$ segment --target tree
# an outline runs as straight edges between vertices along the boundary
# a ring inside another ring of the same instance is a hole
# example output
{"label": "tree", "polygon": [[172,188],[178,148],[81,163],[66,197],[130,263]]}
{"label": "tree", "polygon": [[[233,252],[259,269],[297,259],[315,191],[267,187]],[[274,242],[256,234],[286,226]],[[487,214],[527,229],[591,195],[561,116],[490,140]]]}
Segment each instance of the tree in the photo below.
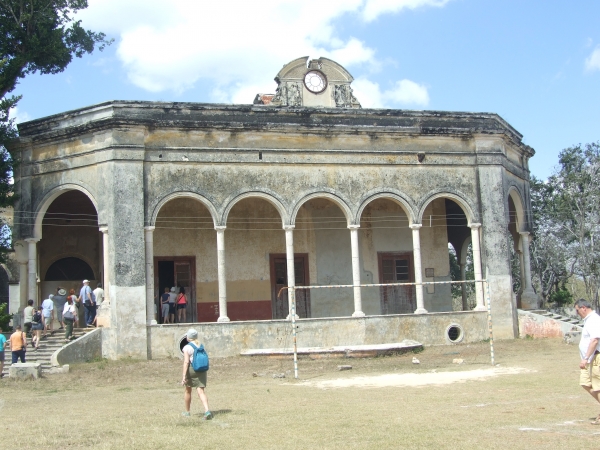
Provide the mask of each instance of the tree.
{"label": "tree", "polygon": [[534,178],[531,183],[532,209],[534,224],[534,242],[532,246],[532,262],[535,278],[544,299],[563,303],[570,300],[566,286],[568,279],[573,276],[583,281],[587,295],[597,310],[599,305],[598,291],[600,287],[600,248],[597,241],[600,230],[600,142],[567,148],[559,154],[559,168],[545,183]]}
{"label": "tree", "polygon": [[77,11],[87,8],[88,4],[87,0],[0,0],[0,59],[5,62],[0,69],[0,98],[14,90],[19,79],[38,71],[43,74],[55,74],[63,71],[72,60],[73,56],[81,57],[86,53],[92,53],[98,43],[100,51],[112,41],[106,41],[104,34],[92,32],[81,27],[81,21],[73,21],[73,16]]}
{"label": "tree", "polygon": [[[11,206],[15,199],[12,181],[12,173],[17,163],[16,156],[10,153],[8,143],[18,135],[14,122],[10,117],[10,112],[17,104],[21,97],[7,97],[15,88],[21,78],[33,73],[52,74],[62,72],[72,60],[73,56],[80,57],[87,53],[92,53],[97,46],[101,50],[113,41],[106,41],[104,33],[96,33],[83,28],[80,21],[73,21],[74,13],[88,7],[87,0],[0,0],[0,208]],[[0,262],[5,261],[10,247],[10,232],[6,223],[0,221]]]}

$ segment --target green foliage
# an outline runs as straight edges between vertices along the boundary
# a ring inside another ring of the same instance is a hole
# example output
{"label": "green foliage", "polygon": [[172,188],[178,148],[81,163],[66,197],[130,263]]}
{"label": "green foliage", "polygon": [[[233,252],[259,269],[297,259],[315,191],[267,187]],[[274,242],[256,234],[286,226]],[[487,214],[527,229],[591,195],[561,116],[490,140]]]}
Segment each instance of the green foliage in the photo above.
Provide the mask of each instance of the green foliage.
{"label": "green foliage", "polygon": [[546,301],[567,301],[564,291],[567,282],[572,276],[584,282],[587,295],[597,310],[599,305],[598,292],[600,285],[600,247],[597,242],[600,231],[600,142],[590,144],[573,146],[562,151],[559,156],[560,165],[551,177],[544,182],[533,178],[531,182],[531,197],[534,226],[534,241],[532,247],[532,266],[534,283]]}
{"label": "green foliage", "polygon": [[52,74],[62,72],[72,60],[73,56],[81,57],[86,53],[92,53],[98,43],[100,50],[113,41],[106,41],[104,33],[97,33],[81,28],[81,21],[73,21],[73,16],[77,11],[87,8],[88,4],[87,0],[0,0],[0,28],[2,32],[0,40],[0,57],[5,63],[0,69],[0,98],[14,90],[19,79],[33,73]]}
{"label": "green foliage", "polygon": [[566,288],[562,288],[554,291],[550,296],[549,301],[556,303],[557,306],[562,306],[574,303],[573,302],[573,296]]}
{"label": "green foliage", "polygon": [[7,313],[8,305],[5,303],[1,304],[0,305],[0,327],[4,332],[9,331],[9,323],[12,318],[13,315]]}

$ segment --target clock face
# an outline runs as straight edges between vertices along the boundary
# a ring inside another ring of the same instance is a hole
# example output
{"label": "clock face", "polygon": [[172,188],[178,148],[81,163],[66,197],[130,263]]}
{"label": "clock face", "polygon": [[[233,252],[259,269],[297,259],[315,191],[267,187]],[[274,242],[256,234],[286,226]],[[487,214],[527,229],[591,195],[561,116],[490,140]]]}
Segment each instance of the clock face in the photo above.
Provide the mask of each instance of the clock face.
{"label": "clock face", "polygon": [[312,70],[307,72],[304,78],[304,83],[307,89],[311,92],[317,94],[322,92],[326,89],[327,85],[327,80],[324,74],[317,70]]}

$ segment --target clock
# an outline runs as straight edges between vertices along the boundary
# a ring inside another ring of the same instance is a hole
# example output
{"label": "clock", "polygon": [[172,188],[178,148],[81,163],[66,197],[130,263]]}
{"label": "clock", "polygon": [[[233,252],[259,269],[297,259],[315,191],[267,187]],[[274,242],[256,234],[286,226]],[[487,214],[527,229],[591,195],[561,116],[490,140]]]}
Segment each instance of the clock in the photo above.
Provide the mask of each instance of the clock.
{"label": "clock", "polygon": [[326,89],[327,85],[327,80],[325,74],[320,71],[316,70],[310,70],[305,74],[304,79],[304,85],[309,91],[313,93],[318,94],[322,92]]}

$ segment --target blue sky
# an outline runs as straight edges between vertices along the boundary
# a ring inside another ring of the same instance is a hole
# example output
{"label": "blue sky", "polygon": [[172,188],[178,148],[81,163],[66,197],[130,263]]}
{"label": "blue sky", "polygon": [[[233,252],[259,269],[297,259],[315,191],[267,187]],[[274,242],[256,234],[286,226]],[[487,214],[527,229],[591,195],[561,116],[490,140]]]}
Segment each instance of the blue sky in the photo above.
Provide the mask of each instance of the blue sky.
{"label": "blue sky", "polygon": [[554,0],[297,0],[210,1],[200,0],[89,0],[90,7],[79,15],[85,27],[106,33],[116,41],[107,50],[76,60],[62,73],[55,75],[32,75],[21,81],[15,93],[24,95],[17,109],[17,120],[29,120],[109,100],[141,100],[250,103],[257,92],[275,92],[274,76],[285,63],[300,56],[328,56],[345,66],[355,78],[355,94],[364,107],[489,112],[498,113],[524,136],[524,142],[537,150],[529,165],[533,176],[546,178],[557,164],[559,151],[567,146],[600,140],[600,2],[593,0],[570,2]]}

